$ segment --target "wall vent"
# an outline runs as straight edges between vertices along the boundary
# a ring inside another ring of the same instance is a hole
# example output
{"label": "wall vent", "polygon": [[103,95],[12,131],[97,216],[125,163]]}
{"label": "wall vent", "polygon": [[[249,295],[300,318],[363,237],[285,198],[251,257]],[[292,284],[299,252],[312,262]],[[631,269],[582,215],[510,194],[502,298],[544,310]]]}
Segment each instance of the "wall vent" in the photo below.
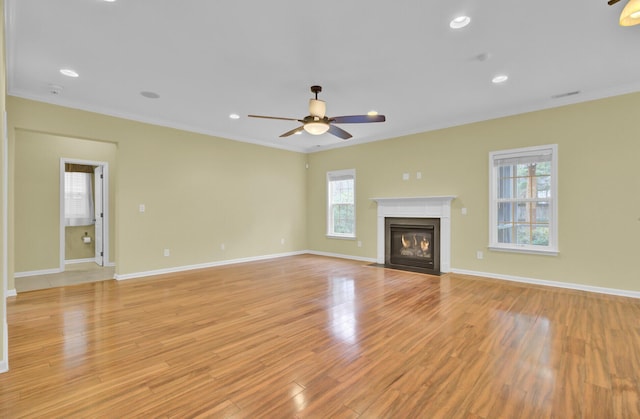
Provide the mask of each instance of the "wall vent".
{"label": "wall vent", "polygon": [[551,97],[553,99],[557,99],[566,97],[576,95],[580,93],[581,92],[577,90],[575,91],[574,91],[558,94]]}

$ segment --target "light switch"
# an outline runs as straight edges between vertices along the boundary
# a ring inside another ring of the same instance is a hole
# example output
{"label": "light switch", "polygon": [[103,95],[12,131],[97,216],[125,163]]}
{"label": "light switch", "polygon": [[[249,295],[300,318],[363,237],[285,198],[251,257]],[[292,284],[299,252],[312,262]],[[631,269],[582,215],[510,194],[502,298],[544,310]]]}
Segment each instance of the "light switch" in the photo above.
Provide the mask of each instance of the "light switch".
{"label": "light switch", "polygon": [[416,179],[420,180],[421,178],[422,180],[422,173],[420,172],[416,172]]}
{"label": "light switch", "polygon": [[145,204],[140,204],[139,207],[139,211],[140,213],[144,213],[146,209]]}
{"label": "light switch", "polygon": [[467,215],[467,208],[462,208],[461,210],[461,214],[463,215]]}
{"label": "light switch", "polygon": [[403,173],[403,180],[409,180],[410,176],[409,173]]}

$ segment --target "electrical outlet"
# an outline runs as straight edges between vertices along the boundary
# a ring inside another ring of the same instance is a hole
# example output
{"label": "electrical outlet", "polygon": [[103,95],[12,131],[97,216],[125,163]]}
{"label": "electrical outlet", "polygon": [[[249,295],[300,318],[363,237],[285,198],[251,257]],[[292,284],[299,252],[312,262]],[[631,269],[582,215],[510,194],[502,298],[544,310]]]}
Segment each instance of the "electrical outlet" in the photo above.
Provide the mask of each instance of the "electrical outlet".
{"label": "electrical outlet", "polygon": [[463,215],[467,215],[467,208],[462,208],[461,210],[461,214]]}
{"label": "electrical outlet", "polygon": [[165,257],[171,256],[170,255],[170,249],[164,249],[163,253]]}
{"label": "electrical outlet", "polygon": [[476,254],[477,259],[483,259],[483,252],[481,251],[477,251]]}
{"label": "electrical outlet", "polygon": [[220,248],[223,252],[226,248],[226,247],[224,243],[223,242],[220,246]]}
{"label": "electrical outlet", "polygon": [[139,211],[140,213],[144,213],[146,211],[146,207],[145,204],[140,204],[139,207]]}
{"label": "electrical outlet", "polygon": [[280,241],[281,245],[284,245],[285,243],[285,239],[283,238],[282,237]]}
{"label": "electrical outlet", "polygon": [[362,247],[362,241],[357,241],[357,247],[360,247],[358,248]]}
{"label": "electrical outlet", "polygon": [[402,177],[404,181],[406,181],[410,179],[410,174],[408,173],[403,173]]}
{"label": "electrical outlet", "polygon": [[418,171],[417,173],[416,171],[416,179],[418,179],[418,180],[422,179],[422,173]]}

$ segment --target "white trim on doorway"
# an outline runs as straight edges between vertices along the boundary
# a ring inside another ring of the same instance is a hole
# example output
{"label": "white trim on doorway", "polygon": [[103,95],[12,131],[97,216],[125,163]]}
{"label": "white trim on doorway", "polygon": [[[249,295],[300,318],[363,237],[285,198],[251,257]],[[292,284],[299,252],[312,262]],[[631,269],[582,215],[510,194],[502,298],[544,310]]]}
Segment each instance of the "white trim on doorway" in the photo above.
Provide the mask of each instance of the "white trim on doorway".
{"label": "white trim on doorway", "polygon": [[103,204],[103,235],[103,255],[104,267],[109,260],[109,195],[109,171],[108,162],[86,160],[67,158],[60,158],[60,222],[59,220],[60,227],[60,245],[59,272],[63,272],[65,264],[65,231],[64,208],[64,176],[66,163],[87,165],[94,166],[101,166],[103,170],[102,204]]}
{"label": "white trim on doorway", "polygon": [[8,188],[9,184],[8,179],[8,134],[7,113],[5,109],[3,114],[2,153],[2,250],[2,265],[1,276],[2,288],[4,295],[1,302],[0,313],[3,313],[1,321],[3,333],[2,338],[2,350],[0,362],[0,373],[8,372],[9,367],[8,360],[9,356],[8,343],[8,326],[6,304],[6,299],[11,296],[15,296],[15,290],[8,290],[8,277],[9,273],[8,268]]}

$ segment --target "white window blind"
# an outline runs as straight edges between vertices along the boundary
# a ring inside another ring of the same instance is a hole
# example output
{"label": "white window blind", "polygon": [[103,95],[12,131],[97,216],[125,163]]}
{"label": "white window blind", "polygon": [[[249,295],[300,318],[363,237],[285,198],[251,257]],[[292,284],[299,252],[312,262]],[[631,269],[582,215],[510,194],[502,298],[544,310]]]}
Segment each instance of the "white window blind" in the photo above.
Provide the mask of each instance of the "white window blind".
{"label": "white window blind", "polygon": [[334,171],[327,173],[328,204],[327,212],[327,236],[355,238],[355,169],[348,170]]}
{"label": "white window blind", "polygon": [[92,177],[90,173],[72,172],[65,172],[65,203],[64,207],[65,211],[65,226],[81,226],[94,224],[94,209],[92,185]]}

